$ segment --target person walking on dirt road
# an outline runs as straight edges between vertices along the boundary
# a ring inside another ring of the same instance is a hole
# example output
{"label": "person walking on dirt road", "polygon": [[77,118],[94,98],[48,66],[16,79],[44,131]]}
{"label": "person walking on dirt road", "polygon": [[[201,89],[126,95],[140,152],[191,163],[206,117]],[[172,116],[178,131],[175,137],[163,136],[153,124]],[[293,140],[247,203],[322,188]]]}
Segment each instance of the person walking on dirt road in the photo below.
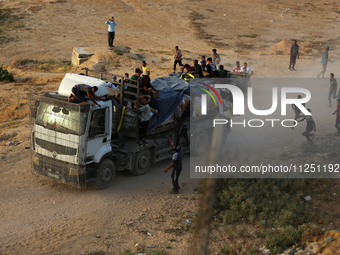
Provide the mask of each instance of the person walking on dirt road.
{"label": "person walking on dirt road", "polygon": [[337,114],[336,115],[336,122],[335,126],[337,129],[337,136],[339,136],[340,134],[340,98],[338,98],[337,101],[337,108],[335,112],[333,112],[333,115]]}
{"label": "person walking on dirt road", "polygon": [[340,93],[336,94],[337,92],[337,81],[334,77],[334,73],[331,73],[330,76],[330,85],[328,98],[329,100],[329,107],[332,107],[332,101],[331,103],[332,96],[334,100],[336,98],[340,95],[338,94]]}
{"label": "person walking on dirt road", "polygon": [[178,46],[176,46],[175,49],[176,53],[175,51],[174,62],[174,66],[173,71],[175,74],[176,68],[177,63],[181,66],[183,66],[182,61],[182,55],[181,51],[180,51]]}
{"label": "person walking on dirt road", "polygon": [[327,46],[325,51],[322,56],[321,63],[323,67],[323,69],[317,76],[319,79],[320,77],[321,73],[322,75],[323,80],[324,78],[324,74],[325,74],[328,62],[328,57],[329,47]]}
{"label": "person walking on dirt road", "polygon": [[[316,126],[314,121],[312,117],[312,115],[305,115],[302,119],[297,122],[303,122],[301,121],[306,120],[307,123],[305,132],[302,135],[306,137],[308,141],[312,143],[312,139],[310,138],[314,138],[315,134],[311,134],[310,132],[314,130],[315,133],[316,131]],[[307,110],[310,112],[311,112],[311,109],[308,108]]]}
{"label": "person walking on dirt road", "polygon": [[173,148],[175,152],[173,155],[171,165],[163,172],[167,173],[172,167],[173,169],[172,173],[171,175],[173,187],[172,192],[169,192],[173,194],[178,194],[178,190],[180,189],[179,184],[179,177],[182,170],[182,158],[181,147],[178,145],[177,144],[175,148],[174,146],[174,142],[172,141],[170,141],[170,143]]}

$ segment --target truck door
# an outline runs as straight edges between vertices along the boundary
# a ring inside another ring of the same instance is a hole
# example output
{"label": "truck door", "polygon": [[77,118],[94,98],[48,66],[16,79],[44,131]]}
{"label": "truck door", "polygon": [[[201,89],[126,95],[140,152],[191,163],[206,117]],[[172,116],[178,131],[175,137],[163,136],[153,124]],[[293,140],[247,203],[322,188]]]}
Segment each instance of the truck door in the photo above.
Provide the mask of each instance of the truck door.
{"label": "truck door", "polygon": [[87,149],[87,153],[86,157],[92,161],[99,162],[102,156],[110,150],[109,127],[109,120],[108,116],[109,112],[109,107],[103,107],[98,109],[93,110],[91,116],[89,129],[88,134]]}

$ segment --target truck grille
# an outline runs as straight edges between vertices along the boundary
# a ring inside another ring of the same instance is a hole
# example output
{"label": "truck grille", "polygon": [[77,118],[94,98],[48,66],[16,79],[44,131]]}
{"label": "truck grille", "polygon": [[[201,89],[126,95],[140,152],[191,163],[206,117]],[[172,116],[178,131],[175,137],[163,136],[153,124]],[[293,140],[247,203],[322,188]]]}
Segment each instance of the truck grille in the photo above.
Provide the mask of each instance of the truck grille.
{"label": "truck grille", "polygon": [[51,152],[56,152],[57,154],[64,155],[68,155],[72,156],[73,155],[77,155],[77,149],[68,147],[50,142],[37,138],[36,139],[36,144],[45,149]]}

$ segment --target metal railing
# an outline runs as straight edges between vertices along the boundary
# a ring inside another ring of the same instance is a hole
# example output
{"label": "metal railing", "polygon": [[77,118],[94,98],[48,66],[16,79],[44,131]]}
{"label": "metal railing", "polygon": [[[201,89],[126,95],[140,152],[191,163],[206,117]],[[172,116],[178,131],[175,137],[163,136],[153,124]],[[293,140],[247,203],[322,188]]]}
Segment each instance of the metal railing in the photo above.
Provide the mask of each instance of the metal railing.
{"label": "metal railing", "polygon": [[[126,77],[121,75],[116,74],[107,72],[93,70],[86,67],[81,69],[86,71],[85,72],[85,76],[89,76],[94,77],[94,76],[89,75],[90,72],[99,74],[99,79],[104,80],[105,80],[104,75],[105,76],[111,77],[111,80],[107,79],[106,80],[109,80],[112,84],[120,86],[119,92],[120,96],[120,104],[123,105],[128,102],[133,103],[134,100],[130,99],[132,98],[125,97],[125,95],[131,95],[138,99],[140,95],[140,89],[141,77],[138,78],[137,81]],[[128,91],[127,88],[132,88],[132,90],[136,90],[136,92]],[[117,83],[116,79],[120,77],[120,82],[118,81]],[[137,83],[135,84],[131,84],[130,82]]]}

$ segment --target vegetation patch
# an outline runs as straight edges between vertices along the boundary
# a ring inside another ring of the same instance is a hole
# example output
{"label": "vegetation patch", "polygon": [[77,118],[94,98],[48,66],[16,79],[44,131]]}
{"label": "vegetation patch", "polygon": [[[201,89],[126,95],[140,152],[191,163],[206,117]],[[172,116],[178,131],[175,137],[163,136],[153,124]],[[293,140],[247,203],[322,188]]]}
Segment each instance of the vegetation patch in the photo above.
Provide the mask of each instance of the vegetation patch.
{"label": "vegetation patch", "polygon": [[23,16],[13,15],[13,10],[9,9],[0,9],[0,44],[4,44],[16,40],[16,38],[12,36],[9,35],[9,31],[14,30],[22,29],[26,29],[26,28],[23,22]]}
{"label": "vegetation patch", "polygon": [[[299,179],[227,179],[225,180],[220,180],[217,185],[217,198],[215,206],[215,211],[218,219],[226,225],[226,229],[233,224],[247,224],[263,230],[259,233],[264,240],[264,244],[275,253],[280,251],[296,243],[298,243],[304,231],[309,227],[306,223],[311,222],[314,216],[313,212],[309,209],[309,204],[301,198],[311,193],[311,180]],[[249,238],[253,235],[245,226],[236,232],[239,237],[245,238]]]}
{"label": "vegetation patch", "polygon": [[18,60],[14,61],[11,65],[12,68],[16,68],[18,69],[35,71],[40,72],[48,72],[63,73],[68,71],[72,68],[72,64],[71,61],[63,60],[58,60],[50,59],[45,61],[41,61],[32,59],[24,59],[22,60]]}

